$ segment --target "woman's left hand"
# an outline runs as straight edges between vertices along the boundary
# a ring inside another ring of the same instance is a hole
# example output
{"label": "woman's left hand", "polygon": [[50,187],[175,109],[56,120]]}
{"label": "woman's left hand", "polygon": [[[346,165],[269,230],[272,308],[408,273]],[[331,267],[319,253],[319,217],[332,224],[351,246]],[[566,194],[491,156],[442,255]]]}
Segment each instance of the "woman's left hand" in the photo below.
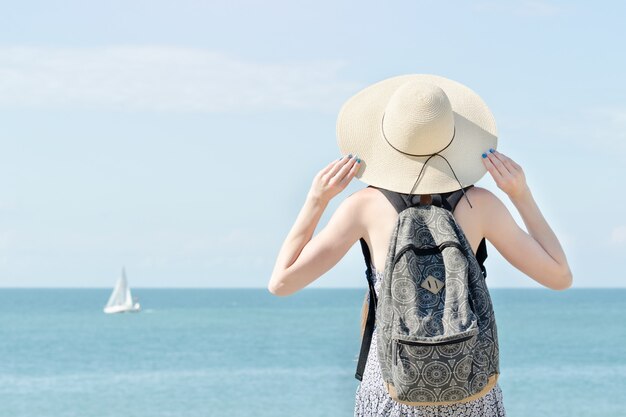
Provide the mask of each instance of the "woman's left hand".
{"label": "woman's left hand", "polygon": [[339,160],[336,160],[330,163],[315,176],[309,194],[312,198],[317,198],[325,202],[329,201],[343,190],[355,175],[361,166],[360,159],[357,163],[358,156],[350,157],[345,156]]}
{"label": "woman's left hand", "polygon": [[521,166],[509,157],[495,150],[491,149],[484,153],[487,157],[482,159],[485,166],[494,179],[498,187],[503,191],[513,200],[525,195],[529,192],[529,188],[527,184],[524,172]]}

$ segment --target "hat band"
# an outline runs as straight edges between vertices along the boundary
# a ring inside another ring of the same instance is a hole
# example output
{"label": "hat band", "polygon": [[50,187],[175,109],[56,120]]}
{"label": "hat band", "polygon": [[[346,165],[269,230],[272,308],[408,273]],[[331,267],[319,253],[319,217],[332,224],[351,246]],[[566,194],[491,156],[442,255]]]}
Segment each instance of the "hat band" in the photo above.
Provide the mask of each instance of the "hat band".
{"label": "hat band", "polygon": [[454,129],[452,137],[446,146],[434,153],[424,154],[413,154],[405,152],[399,149],[392,145],[386,137],[384,131],[384,123],[385,113],[383,113],[381,121],[381,130],[384,138],[390,146],[399,152],[400,152],[407,155],[414,156],[429,156],[437,154],[439,152],[441,152],[450,146],[450,145],[454,139],[456,131],[456,130],[455,126]]}
{"label": "hat band", "polygon": [[385,140],[391,147],[397,151],[406,155],[413,156],[428,156],[428,159],[424,163],[413,186],[408,194],[409,198],[415,188],[426,165],[433,156],[437,155],[444,159],[450,168],[455,178],[459,184],[463,194],[471,208],[473,208],[469,200],[464,191],[463,186],[457,176],[448,160],[443,156],[438,153],[441,152],[450,146],[455,137],[456,133],[456,127],[454,127],[452,138],[450,140],[447,145],[438,151],[430,154],[413,154],[405,152],[393,146],[386,137],[384,131],[384,121],[385,113],[383,113],[381,124],[381,129],[382,135]]}

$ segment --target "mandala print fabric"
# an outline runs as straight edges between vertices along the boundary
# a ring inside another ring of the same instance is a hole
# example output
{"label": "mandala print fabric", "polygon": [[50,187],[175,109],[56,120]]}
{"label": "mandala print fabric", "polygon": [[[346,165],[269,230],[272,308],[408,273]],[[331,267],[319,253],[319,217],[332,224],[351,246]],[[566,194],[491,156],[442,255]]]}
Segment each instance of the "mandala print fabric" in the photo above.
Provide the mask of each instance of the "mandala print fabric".
{"label": "mandala print fabric", "polygon": [[[503,403],[503,397],[501,389],[498,383],[483,397],[468,402],[450,405],[428,406],[413,406],[397,402],[392,399],[384,387],[381,370],[377,355],[377,347],[376,326],[374,332],[366,366],[362,379],[356,391],[354,417],[470,417],[505,417],[506,415]],[[372,267],[375,279],[375,289],[378,295],[383,274]]]}

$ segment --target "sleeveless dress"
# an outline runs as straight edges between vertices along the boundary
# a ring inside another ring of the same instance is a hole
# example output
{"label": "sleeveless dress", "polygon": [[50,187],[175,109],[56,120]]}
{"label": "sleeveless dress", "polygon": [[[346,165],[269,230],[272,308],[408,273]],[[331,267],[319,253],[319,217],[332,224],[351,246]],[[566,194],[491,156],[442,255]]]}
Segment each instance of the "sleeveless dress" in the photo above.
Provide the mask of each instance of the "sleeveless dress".
{"label": "sleeveless dress", "polygon": [[[464,403],[434,406],[413,406],[397,402],[390,397],[384,386],[377,354],[377,344],[376,327],[374,327],[371,345],[362,379],[357,388],[355,402],[354,417],[450,417],[505,417],[506,415],[503,403],[503,394],[498,383],[483,397]],[[383,272],[376,271],[372,265],[374,288],[378,296],[383,276]]]}

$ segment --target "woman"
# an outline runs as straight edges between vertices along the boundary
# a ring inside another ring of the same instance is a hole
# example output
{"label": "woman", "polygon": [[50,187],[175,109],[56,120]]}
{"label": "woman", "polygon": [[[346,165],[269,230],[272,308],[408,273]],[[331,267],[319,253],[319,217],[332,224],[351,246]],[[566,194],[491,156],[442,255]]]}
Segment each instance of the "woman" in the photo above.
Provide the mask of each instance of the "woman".
{"label": "woman", "polygon": [[[343,200],[324,228],[313,238],[319,220],[330,200],[339,194],[355,176],[372,186],[407,195],[421,195],[420,204],[429,204],[435,195],[444,196],[455,190],[464,189],[463,196],[452,212],[475,254],[485,238],[516,268],[545,287],[556,290],[568,289],[572,283],[572,274],[560,244],[535,202],[520,165],[495,149],[497,140],[495,123],[489,109],[477,94],[460,83],[435,75],[411,74],[386,79],[364,89],[345,103],[338,118],[337,131],[340,150],[349,154],[328,164],[314,178],[303,207],[279,252],[268,288],[272,294],[282,296],[293,294],[328,272],[360,238],[364,239],[371,253],[371,264],[379,291],[391,236],[399,214],[379,189],[369,187],[359,190]],[[411,406],[394,401],[383,387],[374,336],[363,378],[356,393],[355,416],[505,416],[500,387],[497,383],[486,395],[473,400],[446,405]],[[488,171],[500,189],[506,193],[523,218],[528,233],[518,226],[504,204],[487,189],[473,186]]]}

